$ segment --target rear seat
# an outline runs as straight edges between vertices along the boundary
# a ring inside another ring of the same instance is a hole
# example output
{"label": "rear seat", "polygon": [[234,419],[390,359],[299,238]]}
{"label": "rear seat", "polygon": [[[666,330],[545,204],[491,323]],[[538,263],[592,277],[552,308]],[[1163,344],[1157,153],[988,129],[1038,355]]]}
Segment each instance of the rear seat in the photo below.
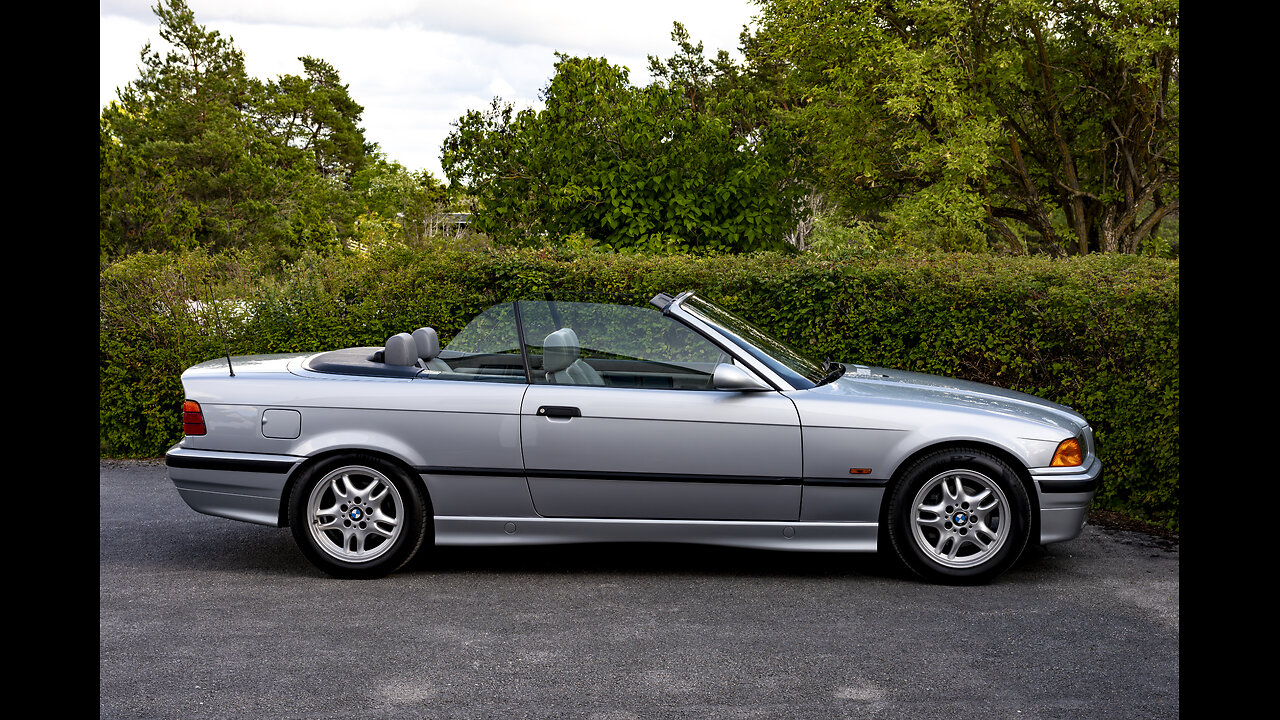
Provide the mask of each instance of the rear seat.
{"label": "rear seat", "polygon": [[388,365],[407,366],[417,365],[418,355],[417,345],[413,337],[408,333],[401,332],[388,338],[384,348],[382,361]]}

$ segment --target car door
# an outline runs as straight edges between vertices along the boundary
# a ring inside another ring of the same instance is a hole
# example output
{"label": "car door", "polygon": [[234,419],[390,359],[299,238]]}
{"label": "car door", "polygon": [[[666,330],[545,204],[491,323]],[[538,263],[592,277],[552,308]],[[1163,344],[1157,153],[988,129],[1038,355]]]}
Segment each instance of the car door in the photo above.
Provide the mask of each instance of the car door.
{"label": "car door", "polygon": [[531,362],[533,383],[525,394],[520,413],[521,441],[526,476],[536,512],[549,517],[735,520],[796,520],[800,505],[801,450],[799,418],[792,400],[775,391],[727,391],[713,389],[710,374],[717,363],[728,358],[719,348],[675,320],[649,308],[541,301],[520,303],[527,354]]}

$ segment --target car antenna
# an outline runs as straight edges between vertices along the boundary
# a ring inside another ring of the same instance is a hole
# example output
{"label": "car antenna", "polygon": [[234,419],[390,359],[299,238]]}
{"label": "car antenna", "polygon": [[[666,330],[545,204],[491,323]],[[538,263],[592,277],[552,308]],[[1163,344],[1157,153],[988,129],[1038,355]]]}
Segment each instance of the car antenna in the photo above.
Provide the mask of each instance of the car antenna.
{"label": "car antenna", "polygon": [[229,352],[227,336],[221,323],[217,305],[213,300],[210,286],[206,277],[206,289],[207,297],[214,310],[215,318],[219,333],[222,337],[224,345],[224,352],[227,358],[228,368],[231,377],[236,377],[233,369]]}

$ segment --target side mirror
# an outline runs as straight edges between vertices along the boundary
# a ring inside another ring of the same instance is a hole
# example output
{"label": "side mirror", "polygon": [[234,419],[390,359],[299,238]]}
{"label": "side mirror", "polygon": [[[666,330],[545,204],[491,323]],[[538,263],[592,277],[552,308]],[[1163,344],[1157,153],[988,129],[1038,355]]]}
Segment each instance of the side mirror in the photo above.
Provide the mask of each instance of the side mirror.
{"label": "side mirror", "polygon": [[712,381],[715,389],[735,391],[764,391],[773,389],[745,370],[729,363],[720,363],[714,368]]}

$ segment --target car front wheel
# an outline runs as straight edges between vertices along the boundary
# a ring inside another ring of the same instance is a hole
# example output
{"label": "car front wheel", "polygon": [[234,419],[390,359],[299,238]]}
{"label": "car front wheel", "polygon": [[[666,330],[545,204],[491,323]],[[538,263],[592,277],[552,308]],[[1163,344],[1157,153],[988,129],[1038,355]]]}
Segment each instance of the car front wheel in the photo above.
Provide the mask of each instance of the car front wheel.
{"label": "car front wheel", "polygon": [[345,456],[327,460],[311,468],[293,489],[290,501],[290,526],[296,542],[307,559],[327,573],[338,577],[357,578],[379,577],[391,573],[408,563],[423,545],[426,537],[427,506],[417,485],[391,464],[370,456]]}
{"label": "car front wheel", "polygon": [[1031,508],[1024,485],[1008,464],[991,454],[978,450],[957,450],[951,449],[927,455],[914,463],[893,490],[888,509],[889,534],[896,552],[908,568],[928,580],[952,584],[973,584],[986,582],[1008,569],[1018,558],[1027,544],[1031,525]]}

